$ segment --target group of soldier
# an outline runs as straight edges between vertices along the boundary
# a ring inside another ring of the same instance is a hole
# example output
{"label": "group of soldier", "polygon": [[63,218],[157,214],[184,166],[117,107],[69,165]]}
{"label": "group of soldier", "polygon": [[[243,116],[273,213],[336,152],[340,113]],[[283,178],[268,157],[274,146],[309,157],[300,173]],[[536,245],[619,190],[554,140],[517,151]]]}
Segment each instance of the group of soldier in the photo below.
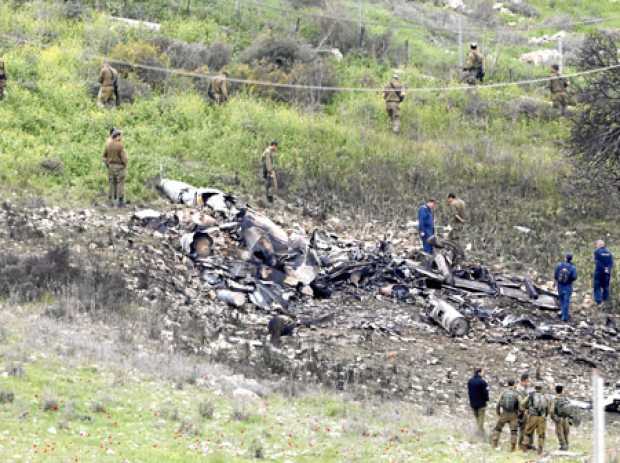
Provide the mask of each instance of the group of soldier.
{"label": "group of soldier", "polygon": [[[396,134],[400,133],[400,104],[404,101],[406,94],[406,90],[400,81],[399,74],[394,74],[392,78],[384,88],[383,97],[386,104],[386,110],[390,124],[391,130]],[[568,104],[568,97],[567,93],[569,85],[567,79],[561,76],[559,65],[553,64],[551,67],[551,71],[549,83],[549,89],[553,108],[558,110],[562,116],[566,115],[566,111]],[[472,86],[483,83],[485,75],[484,64],[484,57],[479,50],[477,43],[470,43],[470,50],[463,68],[462,81]]]}
{"label": "group of soldier", "polygon": [[[518,446],[521,450],[526,451],[534,449],[534,434],[537,438],[537,452],[543,454],[547,425],[547,418],[551,418],[554,423],[560,450],[568,450],[570,427],[578,418],[570,404],[570,400],[565,396],[563,385],[555,385],[555,396],[546,395],[543,390],[544,386],[542,382],[538,382],[531,389],[528,372],[521,375],[519,386],[515,384],[515,379],[508,380],[506,387],[499,396],[496,406],[497,421],[491,436],[491,445],[497,449],[501,434],[505,425],[509,425],[510,433],[511,451],[515,451]],[[485,414],[487,405],[489,401],[489,386],[482,376],[482,368],[477,368],[468,383],[468,395],[479,435],[485,438]]]}

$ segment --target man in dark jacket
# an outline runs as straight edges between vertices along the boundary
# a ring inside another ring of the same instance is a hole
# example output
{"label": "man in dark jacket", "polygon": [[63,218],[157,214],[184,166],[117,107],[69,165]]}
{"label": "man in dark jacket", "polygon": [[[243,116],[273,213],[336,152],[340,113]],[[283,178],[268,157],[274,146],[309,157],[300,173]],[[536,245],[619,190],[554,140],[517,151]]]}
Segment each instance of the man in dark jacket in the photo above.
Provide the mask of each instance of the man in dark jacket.
{"label": "man in dark jacket", "polygon": [[436,199],[431,198],[418,209],[418,226],[419,234],[423,247],[424,252],[431,254],[433,253],[433,246],[429,243],[429,239],[435,234],[434,221],[434,216],[433,212],[436,207]]}
{"label": "man in dark jacket", "polygon": [[594,253],[595,266],[593,282],[594,290],[594,298],[597,305],[600,305],[609,299],[609,291],[611,275],[614,263],[613,256],[606,246],[604,241],[598,240],[596,243],[596,249]]}
{"label": "man in dark jacket", "polygon": [[554,278],[556,286],[558,290],[559,300],[561,311],[561,320],[567,322],[570,318],[569,310],[571,297],[573,289],[573,284],[577,279],[577,270],[575,266],[572,262],[573,258],[572,254],[566,254],[566,261],[558,264],[555,269]]}
{"label": "man in dark jacket", "polygon": [[482,438],[485,436],[485,431],[484,427],[486,406],[489,400],[489,390],[487,382],[482,377],[482,368],[475,368],[474,375],[468,382],[468,394],[471,407],[476,421],[478,432]]}

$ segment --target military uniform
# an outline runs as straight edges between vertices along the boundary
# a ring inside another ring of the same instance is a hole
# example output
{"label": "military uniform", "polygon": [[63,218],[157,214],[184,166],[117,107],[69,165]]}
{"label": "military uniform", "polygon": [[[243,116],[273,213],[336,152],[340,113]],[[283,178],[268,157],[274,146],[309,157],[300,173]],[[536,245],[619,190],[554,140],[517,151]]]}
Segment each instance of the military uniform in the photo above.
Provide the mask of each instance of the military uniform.
{"label": "military uniform", "polygon": [[451,230],[449,234],[449,239],[454,241],[458,241],[463,232],[465,221],[465,202],[459,198],[454,198],[451,202],[449,206],[451,211],[450,222]]}
{"label": "military uniform", "polygon": [[278,189],[276,173],[274,169],[274,151],[271,146],[264,151],[262,155],[262,159],[263,177],[265,182],[266,194],[267,200],[272,203],[274,199],[274,193]]}
{"label": "military uniform", "polygon": [[521,449],[525,444],[525,429],[527,422],[528,415],[527,412],[527,401],[530,391],[528,388],[524,387],[520,384],[516,387],[516,391],[519,397],[518,425],[518,445]]}
{"label": "military uniform", "polygon": [[549,87],[551,95],[552,104],[555,109],[559,109],[561,114],[564,115],[566,112],[566,108],[568,104],[567,90],[568,86],[568,82],[566,78],[560,76],[559,71],[552,71],[551,76],[553,79],[549,81]]}
{"label": "military uniform", "polygon": [[0,100],[4,99],[4,95],[7,79],[7,78],[4,61],[0,58]]}
{"label": "military uniform", "polygon": [[121,206],[124,202],[124,184],[126,176],[128,160],[123,144],[120,140],[114,140],[110,137],[106,143],[103,156],[103,160],[108,169],[109,187],[109,198],[112,202],[118,200]]}
{"label": "military uniform", "polygon": [[511,387],[503,392],[500,397],[497,404],[496,409],[498,415],[498,419],[492,435],[492,443],[493,447],[498,447],[499,439],[504,426],[508,424],[510,429],[511,439],[511,451],[516,450],[517,438],[519,400],[519,396],[516,390]]}
{"label": "military uniform", "polygon": [[384,99],[386,103],[386,109],[390,122],[393,133],[400,133],[400,103],[405,99],[405,91],[399,79],[393,78],[384,89]]}
{"label": "military uniform", "polygon": [[100,87],[97,99],[98,106],[103,107],[114,103],[115,99],[115,93],[114,88],[118,78],[118,72],[108,64],[106,62],[101,69],[99,79]]}
{"label": "military uniform", "polygon": [[563,394],[558,394],[554,401],[553,405],[551,408],[551,418],[555,425],[556,435],[560,446],[560,450],[568,450],[569,446],[570,417],[565,415],[564,411],[570,402]]}
{"label": "military uniform", "polygon": [[536,390],[528,396],[528,400],[527,404],[528,410],[528,417],[525,429],[525,434],[526,438],[524,444],[527,443],[527,447],[522,447],[525,451],[533,445],[534,437],[534,433],[537,433],[538,443],[538,453],[542,454],[544,447],[546,432],[546,421],[549,411],[549,405],[547,400],[541,391]]}
{"label": "military uniform", "polygon": [[464,78],[465,82],[471,85],[475,85],[479,82],[482,83],[484,76],[484,58],[482,54],[476,49],[471,49],[469,53],[465,64],[463,69],[465,73]]}
{"label": "military uniform", "polygon": [[222,74],[217,76],[213,78],[211,86],[212,90],[212,94],[213,98],[217,104],[222,104],[226,102],[228,98],[227,80],[226,76]]}

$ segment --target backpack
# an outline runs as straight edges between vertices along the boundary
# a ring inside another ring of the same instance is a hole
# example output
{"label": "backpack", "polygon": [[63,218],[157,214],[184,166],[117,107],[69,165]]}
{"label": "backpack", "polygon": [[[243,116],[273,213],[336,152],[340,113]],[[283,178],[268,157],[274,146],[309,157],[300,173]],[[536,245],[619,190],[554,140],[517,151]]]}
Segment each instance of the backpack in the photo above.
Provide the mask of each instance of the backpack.
{"label": "backpack", "polygon": [[519,403],[518,399],[518,395],[516,391],[510,390],[506,390],[502,395],[500,399],[500,406],[504,412],[517,412]]}
{"label": "backpack", "polygon": [[529,399],[529,408],[533,411],[536,416],[542,416],[546,415],[546,411],[547,405],[546,400],[542,394],[538,393],[533,393]]}
{"label": "backpack", "polygon": [[570,269],[565,266],[561,266],[563,267],[559,270],[558,277],[558,283],[561,284],[570,284],[571,280]]}
{"label": "backpack", "polygon": [[556,400],[554,406],[554,415],[558,417],[563,418],[570,417],[572,414],[570,408],[570,404],[569,400],[565,397],[561,397]]}

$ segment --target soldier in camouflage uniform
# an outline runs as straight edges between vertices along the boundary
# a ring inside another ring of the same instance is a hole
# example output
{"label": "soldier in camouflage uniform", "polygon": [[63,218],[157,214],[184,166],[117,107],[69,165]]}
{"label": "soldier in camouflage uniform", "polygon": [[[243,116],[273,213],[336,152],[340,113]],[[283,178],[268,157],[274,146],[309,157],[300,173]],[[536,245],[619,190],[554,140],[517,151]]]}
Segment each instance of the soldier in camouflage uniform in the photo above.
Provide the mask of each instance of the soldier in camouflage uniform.
{"label": "soldier in camouflage uniform", "polygon": [[227,101],[229,96],[228,92],[227,83],[228,72],[224,71],[219,75],[213,78],[211,86],[212,92],[212,96],[217,104],[222,104]]}
{"label": "soldier in camouflage uniform", "polygon": [[479,52],[477,43],[470,43],[470,51],[468,55],[463,69],[464,73],[464,81],[470,85],[475,85],[478,83],[482,83],[484,78],[484,56]]}
{"label": "soldier in camouflage uniform", "polygon": [[107,62],[104,63],[101,69],[99,79],[100,87],[97,99],[97,105],[100,107],[105,107],[115,103],[116,96],[115,93],[115,86],[118,80],[118,72]]}
{"label": "soldier in camouflage uniform", "polygon": [[1,101],[4,97],[5,89],[7,80],[7,76],[5,66],[5,64],[2,58],[0,58],[0,99]]}
{"label": "soldier in camouflage uniform", "polygon": [[522,449],[525,451],[533,446],[534,437],[534,433],[537,433],[538,443],[538,453],[542,454],[544,449],[544,445],[546,433],[546,419],[549,413],[549,404],[542,391],[543,387],[542,383],[535,384],[535,391],[529,395],[527,400],[528,418],[525,430],[526,441],[528,445]]}
{"label": "soldier in camouflage uniform", "polygon": [[556,434],[560,445],[560,449],[565,451],[569,449],[570,417],[567,412],[567,409],[570,404],[569,400],[563,393],[563,385],[556,385],[556,396],[554,400],[553,405],[551,408],[551,419],[555,424]]}
{"label": "soldier in camouflage uniform", "polygon": [[394,73],[392,80],[384,87],[384,100],[386,103],[386,110],[389,118],[392,131],[397,134],[400,133],[400,103],[405,99],[405,91],[398,75]]}
{"label": "soldier in camouflage uniform", "polygon": [[519,407],[519,396],[515,388],[515,381],[511,379],[508,382],[508,388],[502,392],[497,404],[496,409],[498,420],[492,435],[492,444],[496,449],[498,446],[500,436],[503,429],[504,425],[508,424],[510,429],[511,439],[511,451],[515,451],[517,442],[518,413]]}
{"label": "soldier in camouflage uniform", "polygon": [[554,64],[551,67],[551,80],[549,80],[549,87],[553,108],[558,109],[563,117],[566,113],[566,110],[568,103],[567,89],[569,85],[567,79],[560,75],[559,66],[560,65]]}
{"label": "soldier in camouflage uniform", "polygon": [[525,429],[527,422],[527,400],[530,393],[531,392],[529,384],[529,373],[522,373],[520,380],[520,384],[517,386],[516,391],[519,396],[519,401],[520,405],[518,413],[518,445],[521,449],[525,444]]}
{"label": "soldier in camouflage uniform", "polygon": [[462,199],[458,198],[452,193],[448,194],[447,202],[450,209],[450,217],[449,224],[451,228],[449,235],[450,240],[457,242],[461,236],[464,228],[465,220],[465,203]]}
{"label": "soldier in camouflage uniform", "polygon": [[127,171],[128,159],[122,141],[122,135],[121,130],[113,129],[106,143],[103,155],[103,160],[108,170],[109,188],[109,199],[113,206],[116,204],[120,207],[124,207],[124,185]]}
{"label": "soldier in camouflage uniform", "polygon": [[278,148],[278,141],[272,141],[262,154],[262,159],[263,177],[265,182],[266,194],[267,199],[271,204],[274,199],[274,193],[278,189],[276,173],[274,167],[274,158]]}

